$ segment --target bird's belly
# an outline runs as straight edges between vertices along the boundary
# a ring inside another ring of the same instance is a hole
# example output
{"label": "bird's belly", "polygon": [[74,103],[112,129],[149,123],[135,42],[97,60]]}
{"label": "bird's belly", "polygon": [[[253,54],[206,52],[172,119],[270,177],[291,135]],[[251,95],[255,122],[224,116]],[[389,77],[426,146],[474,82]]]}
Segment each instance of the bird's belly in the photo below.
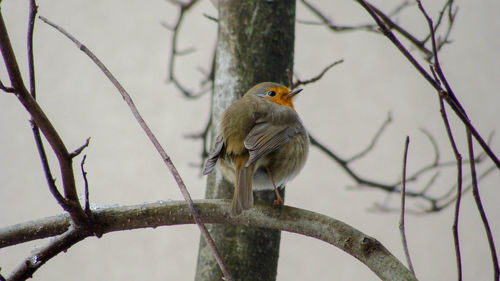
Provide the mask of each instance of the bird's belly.
{"label": "bird's belly", "polygon": [[256,162],[256,170],[254,174],[253,190],[261,190],[272,189],[274,188],[271,180],[268,175],[267,170],[271,172],[272,177],[277,187],[283,188],[285,185],[297,175],[304,165],[308,154],[309,140],[307,136],[300,136],[293,139],[275,151],[264,157]]}

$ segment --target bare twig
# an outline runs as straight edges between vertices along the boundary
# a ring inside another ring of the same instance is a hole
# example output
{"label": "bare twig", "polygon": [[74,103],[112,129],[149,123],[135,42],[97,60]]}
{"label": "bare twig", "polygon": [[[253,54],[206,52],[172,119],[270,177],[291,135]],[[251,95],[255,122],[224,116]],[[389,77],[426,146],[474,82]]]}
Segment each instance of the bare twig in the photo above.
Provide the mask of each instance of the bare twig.
{"label": "bare twig", "polygon": [[[383,21],[375,12],[365,0],[356,0],[370,15],[375,21],[380,28],[382,32],[399,50],[419,72],[437,91],[446,93],[445,98],[446,101],[471,133],[481,146],[492,161],[494,162],[498,169],[500,169],[500,161],[498,158],[472,124],[465,113],[465,111],[456,97],[443,75],[438,61],[436,63],[436,69],[440,79],[444,82],[445,90],[441,86],[418,62],[401,43],[399,40]],[[434,32],[431,20],[430,22],[430,29]],[[427,15],[426,19],[430,19]],[[433,54],[436,58],[436,53]]]}
{"label": "bare twig", "polygon": [[[47,155],[40,134],[40,130],[32,118],[30,121],[34,138],[40,158],[45,175],[46,180],[50,191],[59,204],[64,209],[68,209],[66,199],[61,194],[55,184],[55,181],[53,176],[47,159]],[[28,62],[29,75],[30,89],[30,93],[34,100],[36,100],[36,89],[35,68],[33,50],[33,36],[36,16],[38,8],[34,0],[31,0],[29,8],[28,31],[27,40]]]}
{"label": "bare twig", "polygon": [[389,29],[393,29],[403,36],[405,38],[411,42],[417,49],[424,53],[425,57],[429,59],[432,57],[432,53],[425,45],[425,41],[422,41],[418,39],[405,29],[390,19],[390,17],[386,15],[379,9],[370,3],[366,2],[372,10],[382,19]]}
{"label": "bare twig", "polygon": [[175,1],[170,0],[168,1],[180,7],[180,11],[176,22],[172,27],[166,24],[162,24],[168,29],[172,31],[171,49],[171,53],[170,58],[168,65],[169,77],[169,81],[173,82],[176,87],[183,93],[185,97],[192,98],[197,98],[209,90],[207,89],[203,89],[198,93],[194,93],[186,88],[179,80],[175,75],[175,64],[177,56],[183,54],[183,52],[178,50],[177,41],[180,30],[181,25],[183,21],[185,15],[199,0],[191,0],[187,2]]}
{"label": "bare twig", "polygon": [[[457,196],[453,196],[453,197],[447,200],[447,198],[441,198],[437,200],[440,201],[440,204],[435,206],[437,211],[444,209],[448,207],[454,203],[456,204],[456,200]],[[482,172],[477,178],[478,182],[480,181],[489,175],[494,171],[497,171],[496,166],[491,166]],[[462,196],[468,193],[472,188],[472,183],[469,183],[464,189],[462,186],[462,191],[461,196]],[[454,190],[458,187],[455,183],[453,191]]]}
{"label": "bare twig", "polygon": [[89,194],[89,190],[88,186],[87,173],[84,168],[84,166],[87,155],[84,155],[80,165],[81,170],[83,179],[84,179],[85,200],[85,205],[84,209],[87,214],[90,214],[91,210],[90,211]]}
{"label": "bare twig", "polygon": [[291,88],[294,89],[301,85],[305,85],[311,83],[313,83],[317,81],[323,77],[326,72],[338,64],[342,63],[344,62],[343,58],[332,63],[326,67],[316,76],[310,79],[302,81],[303,80],[297,79],[297,81],[291,84]]}
{"label": "bare twig", "polygon": [[[381,189],[390,192],[400,192],[401,179],[392,184],[387,184],[366,179],[361,176],[350,167],[351,162],[365,155],[374,148],[378,139],[391,121],[391,115],[389,113],[387,118],[373,137],[371,143],[367,148],[350,158],[346,159],[342,158],[322,144],[313,136],[310,135],[311,145],[315,146],[336,162],[355,180],[357,184]],[[419,198],[429,202],[433,207],[435,204],[435,198],[428,196],[425,192],[405,191],[407,196]],[[435,165],[433,164],[431,168],[425,167],[417,171],[418,174],[414,174],[410,176],[410,180],[413,181],[417,180],[418,176],[435,168],[442,167],[441,163]],[[449,165],[446,161],[443,165]]]}
{"label": "bare twig", "polygon": [[[466,124],[467,139],[470,162],[472,185],[472,193],[482,220],[488,240],[493,266],[494,280],[499,280],[500,274],[498,259],[496,252],[496,248],[487,217],[482,204],[479,193],[478,188],[474,156],[472,135],[471,128]],[[432,20],[428,15],[420,0],[416,0],[419,8],[426,20],[430,31],[434,56],[434,67],[430,69],[435,77],[435,81],[441,81],[444,85],[447,91],[446,97],[450,97],[455,102],[451,104],[460,106],[461,112],[468,121],[468,118],[465,112],[456,98],[440,66],[435,35],[435,29]],[[444,94],[444,90],[437,93],[440,94]],[[459,195],[457,195],[457,203],[458,201]],[[458,216],[455,220],[458,222]],[[490,148],[487,144],[486,148]],[[459,208],[458,203],[456,209]],[[457,216],[457,209],[455,213]],[[444,109],[444,106],[440,107]]]}
{"label": "bare twig", "polygon": [[[30,88],[30,92],[33,98],[36,99],[35,72],[34,64],[33,45],[33,38],[35,22],[37,12],[38,8],[36,4],[35,0],[30,0],[29,10],[28,23],[27,47],[28,55],[29,74]],[[37,127],[38,134],[39,136],[39,131]]]}
{"label": "bare twig", "polygon": [[0,48],[9,76],[12,87],[15,91],[16,96],[29,113],[34,121],[41,130],[54,151],[59,162],[61,173],[66,204],[62,204],[63,208],[70,213],[74,222],[78,226],[88,223],[88,218],[79,204],[75,183],[71,157],[64,143],[48,118],[38,104],[29,93],[24,84],[14,52],[12,48],[3,17],[0,11]]}
{"label": "bare twig", "polygon": [[41,20],[53,27],[77,45],[78,48],[88,56],[95,63],[118,90],[129,107],[132,113],[160,155],[162,159],[169,169],[173,176],[183,196],[187,203],[195,221],[199,228],[203,237],[210,246],[215,257],[226,279],[232,280],[231,275],[227,269],[219,253],[213,240],[208,232],[195,208],[190,195],[181,177],[172,161],[140,114],[133,101],[128,93],[107,68],[86,46],[80,43],[76,38],[60,27],[43,17],[40,17]]}
{"label": "bare twig", "polygon": [[202,132],[199,133],[189,134],[184,137],[191,139],[202,139],[202,152],[201,156],[203,160],[204,159],[208,156],[207,141],[208,143],[208,133],[211,126],[212,119],[211,114],[209,118],[209,119]]}
{"label": "bare twig", "polygon": [[90,139],[91,138],[87,138],[85,143],[81,146],[72,152],[70,153],[70,157],[74,158],[75,157],[79,155],[86,147],[88,147]]}
{"label": "bare twig", "polygon": [[[454,24],[454,21],[458,12],[458,7],[453,9],[454,0],[448,0],[443,6],[439,14],[438,18],[434,27],[434,32],[438,30],[442,23],[445,14],[447,15],[448,21],[448,26],[444,38],[440,40],[436,46],[436,51],[437,49],[438,53],[445,44],[450,43],[449,39],[448,39],[451,33],[452,28]],[[428,32],[430,33],[421,41],[425,43],[430,40],[432,36],[432,32]]]}
{"label": "bare twig", "polygon": [[17,91],[12,87],[8,87],[4,85],[2,81],[0,81],[0,90],[1,90],[7,93],[14,93]]}
{"label": "bare twig", "polygon": [[[351,177],[357,184],[381,189],[390,192],[400,192],[399,185],[399,181],[396,185],[394,184],[386,184],[366,179],[357,174],[354,170],[349,167],[349,163],[347,161],[336,154],[318,141],[311,134],[310,137],[311,145],[315,146],[340,165]],[[406,191],[406,193],[408,196],[421,198],[428,201],[433,201],[433,199],[425,194],[420,194],[420,192]]]}
{"label": "bare twig", "polygon": [[314,14],[320,19],[321,23],[302,21],[299,20],[298,22],[306,24],[314,24],[325,25],[333,31],[338,32],[346,31],[365,30],[375,32],[377,32],[376,26],[372,24],[367,24],[355,26],[344,26],[335,24],[317,8],[306,0],[301,0],[302,3]]}
{"label": "bare twig", "polygon": [[402,181],[401,200],[401,211],[400,215],[399,228],[406,259],[410,270],[415,276],[415,272],[412,263],[408,247],[405,230],[405,211],[406,183],[406,179],[407,159],[409,143],[410,141],[408,135],[406,138],[405,145],[403,161]]}
{"label": "bare twig", "polygon": [[[487,216],[482,203],[479,192],[475,165],[474,161],[471,161],[470,163],[472,183],[472,192],[477,208],[478,212],[479,212],[488,241],[492,261],[493,265],[493,270],[494,280],[500,280],[500,272],[499,263],[497,255],[496,248],[494,240]],[[474,158],[473,143],[471,132],[467,130],[467,140],[468,146],[469,156],[472,160]]]}
{"label": "bare twig", "polygon": [[461,281],[462,279],[462,271],[461,254],[458,227],[460,211],[460,207],[462,194],[462,157],[456,145],[450,126],[447,116],[446,111],[443,100],[440,96],[440,105],[441,113],[450,143],[454,154],[456,159],[457,171],[457,187],[454,216],[452,231],[454,239],[455,254],[456,258],[458,280]]}

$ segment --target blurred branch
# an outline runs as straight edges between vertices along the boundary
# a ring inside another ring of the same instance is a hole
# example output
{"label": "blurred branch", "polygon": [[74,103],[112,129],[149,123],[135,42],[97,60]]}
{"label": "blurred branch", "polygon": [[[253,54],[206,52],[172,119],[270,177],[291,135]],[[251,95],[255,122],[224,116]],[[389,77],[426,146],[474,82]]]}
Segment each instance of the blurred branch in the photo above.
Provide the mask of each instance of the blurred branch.
{"label": "blurred branch", "polygon": [[162,25],[172,32],[171,48],[171,52],[169,61],[168,65],[169,77],[169,81],[173,82],[176,87],[183,93],[185,97],[190,98],[196,98],[200,96],[210,89],[206,89],[202,90],[198,93],[194,93],[186,88],[179,80],[175,75],[175,63],[178,55],[184,55],[195,50],[191,48],[186,51],[178,51],[178,36],[180,32],[180,28],[182,24],[185,15],[199,0],[191,0],[187,2],[178,1],[172,0],[167,1],[179,7],[179,14],[176,22],[173,26],[163,23]]}
{"label": "blurred branch", "polygon": [[348,162],[352,162],[362,157],[363,157],[373,149],[378,141],[380,137],[385,130],[392,121],[392,116],[391,112],[389,112],[387,118],[384,122],[379,128],[375,135],[373,136],[369,145],[365,149],[353,156],[346,160]]}
{"label": "blurred branch", "polygon": [[408,149],[410,141],[408,135],[406,138],[405,144],[403,161],[402,178],[401,202],[401,208],[399,226],[400,233],[404,251],[405,255],[410,270],[415,276],[415,273],[411,259],[408,247],[405,229],[405,208],[406,186],[406,179],[407,161]]}
{"label": "blurred branch", "polygon": [[227,269],[212,239],[194,206],[193,202],[185,184],[172,161],[140,114],[129,94],[107,68],[87,47],[82,44],[74,37],[66,31],[43,17],[40,17],[40,19],[60,32],[69,39],[95,63],[117,89],[129,107],[132,113],[143,130],[154,146],[173,176],[184,198],[188,205],[192,215],[201,232],[202,235],[206,241],[211,247],[213,253],[224,275],[228,280],[232,280],[231,275]]}
{"label": "blurred branch", "polygon": [[201,139],[202,141],[202,151],[201,156],[202,162],[199,164],[193,164],[193,166],[200,168],[200,174],[203,167],[203,164],[208,156],[208,139],[209,131],[212,121],[212,115],[211,113],[209,119],[202,132],[198,133],[189,134],[185,136],[185,138],[192,139]]}
{"label": "blurred branch", "polygon": [[366,30],[368,31],[377,32],[376,25],[371,24],[367,24],[355,26],[351,26],[337,25],[335,24],[317,8],[306,0],[300,0],[305,6],[307,8],[320,19],[320,23],[304,21],[297,21],[305,24],[312,24],[323,25],[327,26],[331,30],[336,32],[349,31]]}
{"label": "blurred branch", "polygon": [[[204,222],[208,223],[225,224],[253,227],[260,227],[281,230],[308,236],[321,240],[341,249],[362,262],[382,280],[416,280],[409,270],[379,242],[356,229],[338,220],[313,212],[288,206],[282,206],[278,208],[269,204],[258,204],[252,209],[236,217],[230,216],[230,201],[224,200],[195,200],[195,206]],[[168,201],[170,202],[147,203],[139,205],[129,206],[109,207],[93,210],[96,222],[94,232],[100,235],[116,231],[171,225],[189,224],[194,222],[189,207],[185,201]],[[56,239],[62,243],[60,248],[68,246],[65,237],[73,235],[79,240],[96,235],[91,232],[80,232],[80,230],[66,230],[69,224],[68,217],[63,215],[0,228],[0,248],[37,239],[45,238],[65,233]],[[45,230],[42,236],[36,229]],[[16,239],[16,243],[12,243],[11,239]],[[33,257],[38,260],[36,253]]]}
{"label": "blurred branch", "polygon": [[322,70],[319,74],[312,78],[307,80],[303,80],[303,81],[299,79],[291,84],[291,89],[294,89],[301,85],[305,85],[311,83],[313,83],[317,81],[323,77],[330,69],[339,64],[344,62],[343,58],[330,64]]}
{"label": "blurred branch", "polygon": [[[421,179],[426,173],[434,172],[426,184],[419,190],[406,190],[405,194],[410,197],[420,199],[430,204],[421,210],[408,210],[409,213],[416,214],[423,214],[431,212],[438,212],[451,205],[447,200],[455,200],[450,198],[453,190],[455,190],[456,186],[450,187],[450,191],[442,196],[431,195],[430,191],[435,181],[440,174],[440,169],[455,165],[457,161],[440,161],[439,152],[434,137],[424,129],[420,129],[429,139],[433,147],[435,156],[433,160],[428,164],[418,169],[410,175],[406,175],[406,182],[415,182]],[[392,117],[389,113],[388,117],[373,136],[369,146],[361,152],[350,158],[342,158],[317,140],[314,136],[310,135],[311,145],[315,146],[329,157],[340,165],[344,170],[356,183],[362,187],[377,188],[392,193],[401,193],[402,180],[398,180],[393,183],[385,183],[367,179],[349,166],[352,162],[359,159],[375,148],[377,141],[390,122]],[[373,210],[387,212],[399,211],[401,208],[391,208],[385,204],[376,203]],[[479,154],[474,160],[477,164],[482,160]],[[461,162],[461,165],[471,162],[467,159]],[[485,176],[480,176],[481,179]]]}

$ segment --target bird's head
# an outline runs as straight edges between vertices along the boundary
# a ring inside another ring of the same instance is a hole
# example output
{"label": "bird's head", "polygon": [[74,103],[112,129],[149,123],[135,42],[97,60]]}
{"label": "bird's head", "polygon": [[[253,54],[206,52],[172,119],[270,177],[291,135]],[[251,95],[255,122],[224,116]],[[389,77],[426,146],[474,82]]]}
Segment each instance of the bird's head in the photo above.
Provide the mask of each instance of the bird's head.
{"label": "bird's head", "polygon": [[251,88],[245,95],[252,95],[257,97],[266,99],[270,101],[283,106],[287,106],[294,109],[293,100],[292,102],[293,97],[302,91],[301,87],[296,89],[291,90],[285,86],[281,85],[277,83],[269,82],[265,82],[258,84]]}

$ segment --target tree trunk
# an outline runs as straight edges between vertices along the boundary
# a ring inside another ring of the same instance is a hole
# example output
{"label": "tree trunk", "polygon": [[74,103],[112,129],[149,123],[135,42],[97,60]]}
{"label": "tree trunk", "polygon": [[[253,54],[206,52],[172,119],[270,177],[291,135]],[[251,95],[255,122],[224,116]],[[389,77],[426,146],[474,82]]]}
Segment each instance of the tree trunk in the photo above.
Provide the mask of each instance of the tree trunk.
{"label": "tree trunk", "polygon": [[[219,0],[218,35],[214,84],[214,90],[212,100],[212,125],[211,129],[212,141],[219,132],[218,128],[221,114],[231,103],[242,96],[246,91],[259,82],[272,81],[288,85],[287,71],[293,72],[295,25],[295,0],[276,1],[264,0]],[[281,231],[260,228],[240,227],[225,225],[206,225],[217,245],[226,264],[236,280],[276,280]],[[205,241],[201,239],[195,280],[221,280],[222,274]],[[223,178],[220,171],[217,169],[208,177],[206,194],[206,198],[232,198],[234,187]],[[255,203],[271,204],[275,199],[274,191],[254,191]],[[284,190],[281,196],[284,200]]]}

